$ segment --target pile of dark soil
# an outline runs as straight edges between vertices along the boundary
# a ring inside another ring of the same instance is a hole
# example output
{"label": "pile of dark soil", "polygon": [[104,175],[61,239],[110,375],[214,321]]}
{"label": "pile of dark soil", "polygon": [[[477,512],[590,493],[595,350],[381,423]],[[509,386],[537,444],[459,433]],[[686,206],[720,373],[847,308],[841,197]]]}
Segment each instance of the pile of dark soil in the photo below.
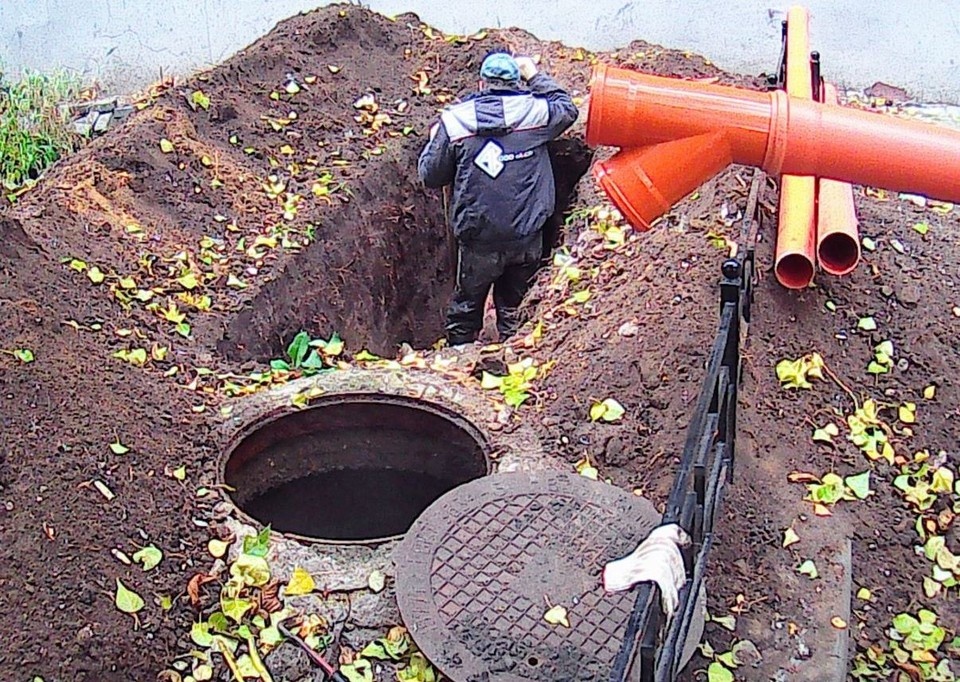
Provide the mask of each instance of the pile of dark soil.
{"label": "pile of dark soil", "polygon": [[[37,359],[27,364],[1,353],[0,584],[6,645],[0,655],[3,679],[152,680],[184,643],[195,613],[184,594],[188,579],[210,566],[206,547],[220,442],[215,430],[225,394],[245,390],[241,378],[278,356],[300,328],[325,339],[337,331],[353,352],[363,348],[392,357],[400,343],[429,348],[441,335],[442,311],[452,286],[453,260],[440,193],[422,189],[416,178],[416,159],[439,107],[474,90],[481,58],[499,46],[542,56],[541,66],[582,98],[593,58],[657,73],[759,87],[759,81],[725,74],[699,57],[638,42],[614,54],[593,55],[515,31],[492,31],[470,37],[442,36],[407,14],[393,20],[343,4],[292,18],[226,63],[160,95],[119,128],[59,164],[0,219],[0,349],[31,348]],[[550,228],[557,244],[571,244],[583,268],[595,268],[589,303],[568,314],[546,271],[529,300],[530,315],[545,321],[544,339],[528,352],[541,362],[557,362],[520,415],[534,421],[545,443],[573,463],[588,455],[617,484],[640,489],[659,502],[668,490],[715,329],[719,266],[725,256],[706,235],[733,231],[721,207],[742,207],[746,191],[742,169],[731,169],[678,207],[657,227],[611,252],[585,230],[581,211],[601,202],[589,177],[577,183],[590,158],[578,126],[553,149],[562,206],[574,210],[572,221],[558,213]],[[766,598],[746,617],[768,624],[773,611],[788,618],[803,595],[781,593],[777,572],[792,569],[792,557],[755,529],[785,527],[802,494],[784,478],[795,465],[825,470],[800,421],[816,397],[785,394],[777,386],[772,368],[780,357],[816,349],[840,372],[846,357],[854,369],[872,340],[858,336],[839,344],[833,334],[870,310],[911,363],[912,371],[880,382],[905,398],[933,379],[942,389],[924,421],[926,446],[951,448],[958,435],[952,420],[955,321],[950,318],[951,279],[960,274],[949,230],[957,228],[954,214],[940,218],[925,239],[904,228],[914,216],[904,203],[860,199],[865,231],[882,243],[895,233],[909,249],[905,257],[884,246],[851,278],[796,296],[779,291],[768,271],[762,271],[742,422],[757,444],[742,456],[711,570],[712,610],[722,610],[739,591]],[[879,611],[901,610],[922,599],[908,528],[888,522],[894,500],[880,495],[857,507],[856,580],[893,586],[877,594]],[[615,426],[588,422],[591,401],[615,396],[628,412]],[[137,621],[113,607],[117,578],[148,600]],[[119,560],[152,543],[164,551],[164,560],[150,572]],[[882,284],[920,293],[903,306],[876,293]],[[827,296],[841,307],[837,316],[822,312]],[[769,233],[761,263],[770,264]],[[886,621],[870,618],[874,634]]]}

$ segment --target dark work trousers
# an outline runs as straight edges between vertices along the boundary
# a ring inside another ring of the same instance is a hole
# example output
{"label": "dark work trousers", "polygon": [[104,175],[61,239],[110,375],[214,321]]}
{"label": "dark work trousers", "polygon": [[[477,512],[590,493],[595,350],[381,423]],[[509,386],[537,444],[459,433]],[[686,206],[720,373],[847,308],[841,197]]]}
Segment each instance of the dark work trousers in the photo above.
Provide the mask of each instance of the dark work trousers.
{"label": "dark work trousers", "polygon": [[458,268],[456,289],[447,315],[446,336],[449,346],[475,342],[483,326],[484,308],[491,285],[497,316],[497,326],[501,342],[516,333],[519,323],[518,307],[531,285],[542,259],[543,239],[541,231],[527,239],[497,244],[458,244]]}

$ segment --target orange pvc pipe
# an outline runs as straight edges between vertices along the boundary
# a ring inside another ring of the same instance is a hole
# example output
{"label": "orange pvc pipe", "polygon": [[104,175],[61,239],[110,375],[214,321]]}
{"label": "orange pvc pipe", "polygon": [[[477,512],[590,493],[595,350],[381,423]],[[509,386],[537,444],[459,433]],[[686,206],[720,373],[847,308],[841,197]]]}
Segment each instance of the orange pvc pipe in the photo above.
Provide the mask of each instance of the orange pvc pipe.
{"label": "orange pvc pipe", "polygon": [[594,165],[593,174],[603,189],[632,225],[644,230],[649,229],[652,222],[695,188],[720,172],[732,162],[732,157],[729,142],[721,131],[643,147],[624,150],[607,160]]}
{"label": "orange pvc pipe", "polygon": [[[833,275],[844,275],[853,271],[857,266],[861,255],[857,217],[852,184],[828,179],[820,179],[818,183],[817,238],[817,253],[819,262],[823,270]],[[836,88],[832,84],[824,83],[822,90],[824,103],[837,105],[839,100]]]}
{"label": "orange pvc pipe", "polygon": [[648,75],[598,64],[593,73],[587,125],[588,144],[639,147],[721,131],[729,143],[733,162],[760,167],[771,175],[793,174],[815,176],[918,194],[945,201],[960,202],[960,132],[929,124],[790,97],[782,91],[758,92],[731,87]]}
{"label": "orange pvc pipe", "polygon": [[774,268],[777,279],[785,287],[792,289],[803,289],[812,282],[815,270],[814,266],[816,225],[816,178],[809,176],[783,175],[780,180],[780,195],[778,215],[778,228]]}
{"label": "orange pvc pipe", "polygon": [[[816,213],[817,186],[816,178],[784,174],[780,180],[780,194],[774,271],[778,280],[783,286],[793,289],[803,289],[812,282],[815,272]],[[813,100],[813,90],[809,56],[809,14],[805,8],[796,6],[789,9],[787,17],[786,58],[786,90],[788,95],[805,100]]]}
{"label": "orange pvc pipe", "polygon": [[787,20],[786,67],[786,91],[792,96],[809,100],[813,100],[813,86],[810,67],[809,13],[805,7],[795,6],[788,9]]}

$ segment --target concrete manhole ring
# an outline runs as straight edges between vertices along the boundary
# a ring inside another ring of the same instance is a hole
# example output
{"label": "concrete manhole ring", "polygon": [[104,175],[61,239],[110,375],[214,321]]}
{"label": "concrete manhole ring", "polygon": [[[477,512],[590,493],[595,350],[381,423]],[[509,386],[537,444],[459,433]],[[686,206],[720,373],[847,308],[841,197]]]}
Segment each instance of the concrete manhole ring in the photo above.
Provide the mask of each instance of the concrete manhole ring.
{"label": "concrete manhole ring", "polygon": [[[604,563],[629,553],[661,520],[651,502],[612,486],[567,473],[542,471],[500,474],[469,482],[444,495],[419,517],[395,552],[397,568],[397,597],[403,621],[426,656],[446,675],[456,682],[568,682],[574,680],[607,682],[635,601],[635,593],[605,594],[600,579]],[[567,609],[570,628],[548,624],[543,617],[549,606],[562,605]],[[702,620],[694,623],[683,652],[688,660],[702,633]]]}

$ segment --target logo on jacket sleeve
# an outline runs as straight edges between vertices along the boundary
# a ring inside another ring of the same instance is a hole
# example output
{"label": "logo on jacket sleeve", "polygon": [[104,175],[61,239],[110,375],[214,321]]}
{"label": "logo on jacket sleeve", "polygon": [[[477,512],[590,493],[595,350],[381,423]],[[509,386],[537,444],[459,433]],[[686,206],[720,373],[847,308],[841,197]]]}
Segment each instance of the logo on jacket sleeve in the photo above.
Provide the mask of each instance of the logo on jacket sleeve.
{"label": "logo on jacket sleeve", "polygon": [[474,164],[482,170],[491,178],[497,178],[504,168],[504,163],[501,159],[503,152],[503,148],[495,142],[491,140],[486,143],[474,159]]}

